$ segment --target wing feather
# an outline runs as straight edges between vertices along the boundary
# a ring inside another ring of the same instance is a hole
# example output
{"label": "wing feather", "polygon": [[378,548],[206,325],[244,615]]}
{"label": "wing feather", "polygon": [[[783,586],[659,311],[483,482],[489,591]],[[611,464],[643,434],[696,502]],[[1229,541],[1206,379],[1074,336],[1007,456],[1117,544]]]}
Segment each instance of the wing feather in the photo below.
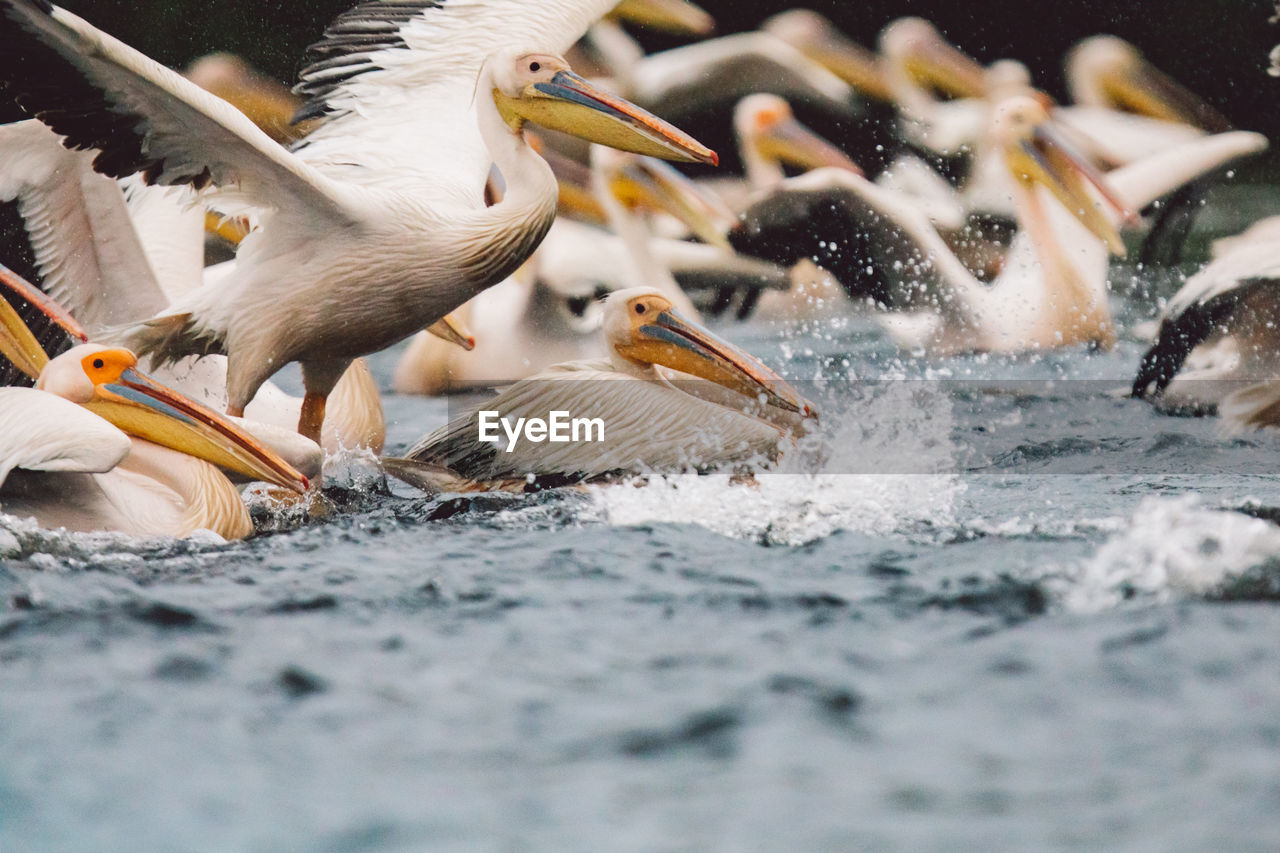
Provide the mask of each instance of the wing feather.
{"label": "wing feather", "polygon": [[40,471],[98,473],[111,470],[130,452],[132,442],[125,434],[107,422],[77,405],[54,395],[28,388],[0,388],[0,485],[14,468]]}
{"label": "wing feather", "polygon": [[[471,480],[482,481],[551,476],[590,479],[612,473],[641,473],[711,467],[768,454],[775,449],[781,432],[764,422],[692,396],[663,381],[640,379],[608,369],[608,362],[577,362],[556,367],[514,384],[489,401],[424,438],[406,455],[415,461],[444,466]],[[519,417],[548,419],[552,411],[567,412],[569,418],[601,419],[604,441],[531,442],[521,437],[508,452],[505,446],[479,440],[479,411],[495,411],[514,425]]]}
{"label": "wing feather", "polygon": [[90,332],[151,316],[167,305],[131,222],[118,183],[93,171],[90,154],[63,149],[56,134],[35,120],[0,127],[0,200],[17,202],[39,274],[36,284],[69,311]]}
{"label": "wing feather", "polygon": [[234,107],[61,8],[36,0],[4,0],[0,7],[0,47],[5,85],[21,106],[62,135],[70,148],[98,150],[93,168],[117,179],[140,171],[149,183],[219,187],[220,198],[237,197],[249,204],[294,215],[300,220],[327,227],[351,221],[342,188],[282,148]]}

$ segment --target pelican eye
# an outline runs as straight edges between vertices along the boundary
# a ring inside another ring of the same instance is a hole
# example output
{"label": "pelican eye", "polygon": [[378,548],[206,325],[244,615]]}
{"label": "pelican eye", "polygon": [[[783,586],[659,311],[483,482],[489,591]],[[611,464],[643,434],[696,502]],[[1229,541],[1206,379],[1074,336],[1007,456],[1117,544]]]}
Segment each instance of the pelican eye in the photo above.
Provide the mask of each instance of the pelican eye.
{"label": "pelican eye", "polygon": [[95,358],[92,364],[95,369],[102,369],[105,365],[104,361],[100,358]]}
{"label": "pelican eye", "polygon": [[567,299],[567,307],[574,316],[579,317],[584,316],[591,302],[591,297],[587,296],[574,296]]}
{"label": "pelican eye", "polygon": [[530,63],[529,68],[530,71],[535,73],[541,71],[541,64],[536,61]]}
{"label": "pelican eye", "polygon": [[641,304],[637,304],[635,309],[637,314],[641,315],[646,312],[647,308],[642,302]]}

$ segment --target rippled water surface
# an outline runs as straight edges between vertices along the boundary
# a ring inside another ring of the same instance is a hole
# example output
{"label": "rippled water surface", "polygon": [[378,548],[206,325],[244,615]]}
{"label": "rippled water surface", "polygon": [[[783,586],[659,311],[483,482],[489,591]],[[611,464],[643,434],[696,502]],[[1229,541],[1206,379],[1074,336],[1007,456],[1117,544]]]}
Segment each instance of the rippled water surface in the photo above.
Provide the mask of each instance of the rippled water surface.
{"label": "rippled water surface", "polygon": [[[901,360],[867,315],[859,315],[795,336],[762,321],[720,329],[824,395],[820,468],[803,459],[746,487],[712,475],[594,491],[439,501],[405,489],[331,488],[334,517],[232,544],[53,535],[13,520],[0,521],[0,844],[7,850],[402,850],[441,849],[1274,850],[1280,848],[1280,567],[1275,435],[1221,436],[1215,420],[1169,419],[1111,393],[1129,382],[1143,345],[1129,336],[1111,353],[1066,352],[1035,359]],[[441,401],[387,397],[393,451],[447,417]],[[1116,298],[1128,320],[1151,315],[1142,298]],[[353,462],[347,484],[367,484],[368,469]],[[374,360],[385,381],[395,360],[391,353]]]}

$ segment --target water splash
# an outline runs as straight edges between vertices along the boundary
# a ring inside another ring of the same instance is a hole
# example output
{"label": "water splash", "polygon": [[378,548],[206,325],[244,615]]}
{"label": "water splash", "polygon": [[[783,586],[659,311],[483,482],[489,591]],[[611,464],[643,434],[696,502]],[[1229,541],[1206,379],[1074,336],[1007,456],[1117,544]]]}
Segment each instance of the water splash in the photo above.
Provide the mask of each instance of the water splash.
{"label": "water splash", "polygon": [[1220,590],[1224,585],[1274,560],[1280,549],[1280,527],[1246,515],[1204,507],[1200,498],[1193,495],[1179,498],[1146,498],[1138,507],[1129,525],[1102,545],[1093,557],[1048,583],[1064,607],[1070,611],[1089,613],[1110,609],[1137,598],[1145,604],[1162,602],[1185,596],[1203,596]]}
{"label": "water splash", "polygon": [[878,535],[913,535],[955,526],[955,507],[965,487],[954,472],[950,399],[928,383],[892,383],[867,387],[863,395],[823,409],[824,422],[819,432],[789,450],[775,469],[758,472],[752,485],[737,484],[730,473],[654,477],[642,485],[593,489],[601,519],[611,524],[694,523],[725,536],[784,545],[804,544],[842,530]]}

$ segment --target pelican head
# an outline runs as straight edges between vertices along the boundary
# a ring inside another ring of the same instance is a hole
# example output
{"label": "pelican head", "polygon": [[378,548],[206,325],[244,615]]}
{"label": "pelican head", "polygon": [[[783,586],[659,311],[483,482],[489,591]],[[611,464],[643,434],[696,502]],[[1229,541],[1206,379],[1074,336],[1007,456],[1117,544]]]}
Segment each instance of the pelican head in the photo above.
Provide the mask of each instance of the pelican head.
{"label": "pelican head", "polygon": [[1132,216],[1109,188],[1103,175],[1056,130],[1044,105],[1032,96],[1016,96],[1000,103],[996,108],[991,132],[994,140],[1002,149],[1006,164],[1016,182],[1029,189],[1038,184],[1047,188],[1081,223],[1106,244],[1113,253],[1122,257],[1125,253],[1124,244],[1112,219],[1103,209],[1090,190],[1090,186],[1125,219]]}
{"label": "pelican head", "polygon": [[136,370],[137,358],[130,350],[88,344],[76,346],[46,364],[37,381],[37,388],[82,405],[130,435],[194,456],[252,478],[302,492],[308,488],[308,480],[285,461],[221,415],[148,378]]}
{"label": "pelican head", "polygon": [[710,381],[748,397],[806,417],[816,417],[816,409],[775,373],[754,357],[680,315],[659,291],[649,288],[633,288],[614,292],[605,303],[604,328],[608,343],[615,353],[630,363],[644,366],[659,365]]}
{"label": "pelican head", "polygon": [[978,63],[945,40],[933,25],[925,19],[910,17],[899,19],[889,24],[881,33],[879,42],[882,53],[906,72],[908,76],[920,84],[933,88],[948,96],[960,98],[982,98],[987,90],[986,72]]}
{"label": "pelican head", "polygon": [[610,13],[611,17],[645,28],[678,36],[705,37],[715,33],[715,20],[707,11],[687,0],[621,0]]}
{"label": "pelican head", "polygon": [[1080,103],[1114,108],[1163,120],[1193,125],[1212,132],[1223,132],[1231,129],[1231,124],[1198,96],[1152,66],[1134,45],[1116,36],[1096,36],[1082,41],[1073,48],[1067,59],[1067,75],[1074,99]]}
{"label": "pelican head", "polygon": [[845,153],[796,120],[789,102],[779,96],[766,93],[747,95],[735,107],[734,122],[738,137],[745,145],[763,158],[805,171],[826,167],[841,168],[861,174],[861,170]]}
{"label": "pelican head", "polygon": [[626,100],[596,87],[575,73],[562,57],[510,50],[495,54],[489,58],[482,73],[490,75],[495,103],[502,117],[513,130],[521,131],[526,121],[615,148],[677,161],[718,164],[718,156],[689,135]]}
{"label": "pelican head", "polygon": [[793,9],[772,16],[761,25],[762,30],[787,43],[862,93],[885,102],[893,101],[891,88],[885,77],[883,65],[874,53],[847,38],[823,15],[808,9]]}
{"label": "pelican head", "polygon": [[591,154],[592,165],[604,182],[604,190],[629,210],[642,210],[667,213],[681,222],[702,241],[729,250],[726,234],[737,222],[735,215],[717,196],[708,192],[667,164],[648,156],[632,154],[594,145]]}

